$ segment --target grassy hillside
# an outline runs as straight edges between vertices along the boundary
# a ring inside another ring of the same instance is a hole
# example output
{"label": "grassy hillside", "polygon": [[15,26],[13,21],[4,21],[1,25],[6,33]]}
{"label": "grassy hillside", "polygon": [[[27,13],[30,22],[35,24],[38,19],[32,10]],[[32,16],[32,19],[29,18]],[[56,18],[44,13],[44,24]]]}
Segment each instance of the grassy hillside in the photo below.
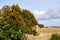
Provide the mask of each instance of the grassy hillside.
{"label": "grassy hillside", "polygon": [[36,30],[38,33],[39,34],[35,36],[31,35],[26,35],[28,39],[29,40],[34,40],[32,39],[37,40],[50,40],[51,39],[51,35],[56,33],[60,35],[60,28],[36,28]]}

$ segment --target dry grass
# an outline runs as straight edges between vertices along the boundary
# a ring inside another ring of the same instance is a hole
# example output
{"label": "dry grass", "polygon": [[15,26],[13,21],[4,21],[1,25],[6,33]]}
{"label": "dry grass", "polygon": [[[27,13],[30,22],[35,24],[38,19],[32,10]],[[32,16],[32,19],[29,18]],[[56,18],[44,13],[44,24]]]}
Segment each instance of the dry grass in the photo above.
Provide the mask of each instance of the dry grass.
{"label": "dry grass", "polygon": [[42,33],[59,33],[60,32],[60,28],[36,28],[36,31]]}
{"label": "dry grass", "polygon": [[28,40],[49,40],[51,38],[51,34],[52,34],[56,33],[60,35],[60,28],[36,28],[36,32],[37,31],[39,35],[35,36],[31,35],[27,35]]}

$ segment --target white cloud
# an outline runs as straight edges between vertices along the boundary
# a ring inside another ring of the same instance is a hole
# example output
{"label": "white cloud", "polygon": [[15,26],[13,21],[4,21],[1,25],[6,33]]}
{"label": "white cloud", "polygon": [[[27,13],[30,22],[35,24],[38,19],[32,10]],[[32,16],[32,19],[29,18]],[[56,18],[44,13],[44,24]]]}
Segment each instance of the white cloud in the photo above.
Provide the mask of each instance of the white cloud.
{"label": "white cloud", "polygon": [[50,9],[46,11],[40,10],[34,10],[33,12],[36,18],[40,20],[44,20],[55,19],[60,19],[60,9],[57,8],[53,9],[55,8],[51,9]]}
{"label": "white cloud", "polygon": [[34,15],[38,21],[40,23],[44,24],[46,26],[60,26],[60,9],[56,8],[52,8],[54,9],[50,9],[45,11],[39,10],[35,10],[33,11]]}
{"label": "white cloud", "polygon": [[34,12],[33,10],[34,14],[38,14],[43,15],[45,14],[45,11],[39,10],[34,10]]}
{"label": "white cloud", "polygon": [[38,22],[45,25],[46,26],[60,26],[60,19],[52,19],[50,20],[38,20]]}
{"label": "white cloud", "polygon": [[34,10],[33,12],[35,17],[38,19],[49,19],[49,15],[47,15],[45,11],[41,10]]}

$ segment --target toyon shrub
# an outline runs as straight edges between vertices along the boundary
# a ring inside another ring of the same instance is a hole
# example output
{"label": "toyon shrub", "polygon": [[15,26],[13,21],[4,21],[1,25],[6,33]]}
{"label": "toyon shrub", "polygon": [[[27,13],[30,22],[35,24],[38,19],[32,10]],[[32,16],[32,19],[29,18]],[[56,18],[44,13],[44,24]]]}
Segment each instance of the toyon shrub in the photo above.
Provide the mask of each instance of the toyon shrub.
{"label": "toyon shrub", "polygon": [[29,34],[36,35],[36,30],[34,29],[33,31],[32,28],[33,27],[38,24],[34,16],[30,11],[25,9],[21,9],[18,5],[14,5],[10,6],[7,5],[3,6],[3,7],[0,12],[0,40],[24,40],[25,38],[25,34]]}

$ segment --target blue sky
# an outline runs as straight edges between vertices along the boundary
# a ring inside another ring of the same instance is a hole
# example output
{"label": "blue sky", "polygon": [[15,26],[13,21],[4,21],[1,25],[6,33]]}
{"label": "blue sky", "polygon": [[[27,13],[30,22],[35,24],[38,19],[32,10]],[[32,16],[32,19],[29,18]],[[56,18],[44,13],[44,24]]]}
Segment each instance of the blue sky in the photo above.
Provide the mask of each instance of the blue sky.
{"label": "blue sky", "polygon": [[46,26],[60,26],[60,21],[59,23],[60,19],[60,0],[0,0],[0,9],[5,5],[10,5],[17,4],[21,7],[25,9],[27,9],[31,11],[34,15],[38,21],[40,23],[44,24]]}

